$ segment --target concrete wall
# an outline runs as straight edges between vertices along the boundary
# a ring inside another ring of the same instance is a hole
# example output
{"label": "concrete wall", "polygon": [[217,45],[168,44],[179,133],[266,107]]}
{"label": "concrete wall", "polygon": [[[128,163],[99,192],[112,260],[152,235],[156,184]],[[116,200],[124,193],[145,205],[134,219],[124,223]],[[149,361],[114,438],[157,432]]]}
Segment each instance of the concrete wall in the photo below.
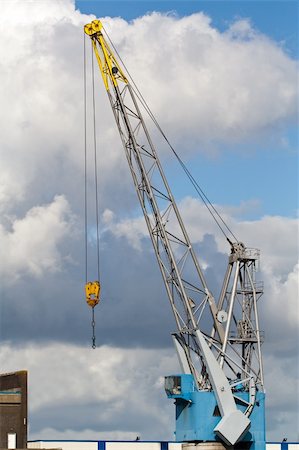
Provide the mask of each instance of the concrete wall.
{"label": "concrete wall", "polygon": [[33,449],[39,449],[60,448],[63,450],[182,450],[182,447],[180,443],[154,442],[130,441],[131,442],[95,441],[39,441],[35,442],[28,442],[28,448]]}
{"label": "concrete wall", "polygon": [[[182,450],[182,446],[180,443],[164,442],[151,442],[133,441],[129,442],[111,441],[37,441],[37,442],[28,442],[28,448],[35,449],[51,449],[55,448],[65,450]],[[299,450],[299,443],[267,443],[266,450]]]}
{"label": "concrete wall", "polygon": [[282,443],[267,443],[266,448],[266,450],[299,450],[299,443],[292,443],[284,442]]}
{"label": "concrete wall", "polygon": [[66,441],[60,442],[62,441],[39,441],[35,442],[28,442],[28,448],[33,449],[46,449],[55,448],[65,450],[98,450],[98,441],[90,442],[92,441]]}

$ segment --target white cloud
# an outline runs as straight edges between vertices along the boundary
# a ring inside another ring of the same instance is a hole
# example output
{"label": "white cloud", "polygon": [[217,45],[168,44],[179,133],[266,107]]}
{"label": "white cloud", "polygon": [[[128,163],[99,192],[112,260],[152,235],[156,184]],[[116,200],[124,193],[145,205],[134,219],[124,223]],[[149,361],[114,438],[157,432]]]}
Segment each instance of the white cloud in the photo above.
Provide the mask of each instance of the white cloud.
{"label": "white cloud", "polygon": [[[260,272],[259,276],[265,283],[265,292],[262,302],[266,303],[267,321],[270,325],[272,319],[282,332],[282,327],[288,327],[290,331],[295,329],[299,324],[298,299],[299,288],[298,265],[298,247],[297,240],[299,224],[299,219],[276,216],[265,216],[253,221],[243,221],[236,218],[231,213],[238,215],[238,209],[215,206],[239,240],[249,248],[253,247],[261,250]],[[210,215],[204,205],[196,199],[187,197],[179,205],[182,216],[192,242],[196,243],[203,240],[204,235],[208,233],[214,235],[219,252],[228,255],[230,251],[229,245],[212,220]],[[109,228],[114,235],[125,237],[134,249],[142,250],[142,241],[148,234],[143,217],[122,220],[110,224]],[[201,255],[198,255],[203,268],[212,267],[213,261],[201,260]],[[282,334],[278,333],[279,338]]]}
{"label": "white cloud", "polygon": [[[198,144],[222,139],[228,141],[254,136],[259,132],[294,117],[296,106],[296,64],[276,43],[254,30],[248,21],[234,22],[227,31],[222,33],[212,26],[210,17],[200,13],[183,18],[155,13],[129,23],[119,18],[105,18],[104,23],[128,67],[133,69],[133,75],[157,116],[163,119],[161,124],[176,142],[180,141],[182,153],[190,141]],[[1,165],[0,208],[12,208],[16,202],[31,194],[39,175],[47,166],[50,173],[62,159],[67,167],[74,167],[81,175],[83,170],[83,78],[83,25],[94,17],[81,14],[71,0],[27,1],[16,0],[0,2],[1,19],[6,29],[0,44],[1,121],[3,125],[0,139],[1,159],[5,164]],[[124,182],[128,177],[126,163],[120,151],[120,142],[102,83],[99,76],[97,80],[98,120],[98,136],[101,143],[101,170],[103,183],[107,185],[120,177]]]}
{"label": "white cloud", "polygon": [[117,237],[126,238],[133,248],[140,251],[142,247],[141,242],[143,238],[148,236],[146,225],[143,217],[138,217],[134,219],[122,219],[118,221],[111,222],[107,228]]}
{"label": "white cloud", "polygon": [[62,242],[72,231],[73,219],[68,202],[63,196],[56,196],[51,204],[35,207],[30,209],[22,219],[11,218],[9,227],[0,226],[1,253],[2,252],[0,271],[2,276],[12,282],[18,277],[25,274],[30,274],[34,276],[38,276],[45,275],[46,271],[54,272],[62,268],[63,258],[59,246]]}
{"label": "white cloud", "polygon": [[[48,273],[63,270],[68,253],[62,248],[67,239],[74,237],[74,219],[72,211],[79,211],[84,188],[83,141],[83,25],[94,18],[75,11],[74,2],[70,0],[31,1],[9,0],[0,3],[1,23],[6,26],[0,43],[1,129],[0,144],[1,277],[11,281],[27,275],[41,278]],[[171,138],[181,145],[182,153],[190,143],[206,152],[210,141],[239,142],[279,128],[280,142],[286,142],[283,125],[294,119],[297,103],[297,65],[279,45],[255,30],[248,20],[235,21],[224,33],[214,28],[210,18],[200,13],[187,17],[165,16],[155,13],[129,23],[119,18],[104,18],[104,24],[145,97]],[[42,347],[26,345],[21,348],[2,345],[0,352],[3,372],[28,367],[30,379],[30,408],[37,422],[42,411],[58,407],[71,403],[74,414],[70,419],[77,420],[77,411],[96,403],[95,420],[99,422],[114,416],[127,420],[128,397],[132,408],[148,424],[162,416],[159,433],[173,428],[173,406],[161,406],[160,376],[174,370],[176,363],[172,352],[140,349],[130,350],[102,347],[93,352],[71,345],[43,343]],[[288,351],[292,333],[297,325],[297,230],[298,224],[295,219],[267,216],[255,221],[239,221],[231,208],[218,207],[241,240],[262,250],[262,273],[267,283],[267,314],[272,327],[279,332],[281,350]],[[142,254],[142,240],[147,234],[143,218],[121,219],[114,205],[117,200],[125,211],[130,204],[129,193],[133,192],[126,161],[120,150],[120,141],[101,81],[98,77],[97,91],[98,139],[100,146],[100,181],[106,210],[103,216],[106,228],[118,237],[127,238],[130,244]],[[181,204],[183,216],[193,241],[200,242],[208,229],[214,235],[220,252],[226,253],[228,249],[211,223],[207,213],[195,199],[187,198]],[[59,436],[74,436],[71,426],[64,423],[67,413],[59,426],[45,420],[38,425],[44,437],[50,438],[45,423]],[[140,430],[128,423],[126,432],[117,428],[105,431],[105,437],[128,438]],[[90,433],[88,420],[80,425],[83,439]],[[288,387],[288,373],[276,375]],[[282,397],[272,388],[277,404]],[[276,349],[270,348],[271,358],[278,348],[275,340]],[[102,403],[111,402],[102,413]],[[288,416],[287,408],[281,413]]]}
{"label": "white cloud", "polygon": [[292,270],[297,261],[298,255],[298,244],[297,240],[298,228],[298,219],[279,216],[263,216],[260,220],[240,222],[237,226],[236,233],[243,239],[248,242],[248,246],[256,246],[262,250],[262,264],[263,270],[267,271],[268,269],[272,271],[274,275],[283,277]]}
{"label": "white cloud", "polygon": [[256,37],[256,33],[250,22],[250,20],[246,19],[240,19],[233,23],[232,24],[229,28],[227,32],[228,35],[233,39],[245,40],[246,39],[250,40]]}
{"label": "white cloud", "polygon": [[[263,216],[259,219],[249,221],[245,221],[237,218],[239,214],[239,210],[244,211],[244,204],[242,203],[239,208],[219,205],[214,205],[224,220],[239,240],[244,243],[248,247],[256,247],[261,250],[262,256],[262,268],[264,272],[269,272],[278,277],[285,278],[292,271],[298,260],[298,245],[297,241],[298,229],[298,219],[279,216]],[[190,197],[185,197],[178,205],[185,225],[187,229],[192,242],[200,242],[206,233],[214,234],[219,250],[223,253],[229,253],[229,246],[205,206],[197,199]],[[136,247],[141,245],[141,239],[147,236],[148,232],[143,217],[139,217],[132,219],[120,219],[110,223],[109,228],[116,236],[120,235],[127,238],[129,242]]]}
{"label": "white cloud", "polygon": [[[103,346],[93,350],[73,345],[59,344],[50,344],[41,346],[31,345],[18,348],[2,345],[0,349],[0,359],[3,363],[1,370],[6,373],[23,368],[29,371],[29,405],[30,415],[38,423],[38,415],[43,411],[54,409],[57,418],[56,425],[50,424],[48,428],[35,431],[31,438],[40,438],[55,439],[68,435],[82,439],[95,436],[95,425],[98,421],[98,429],[102,431],[97,437],[118,439],[133,438],[148,428],[148,423],[144,424],[145,429],[140,430],[141,423],[137,418],[159,421],[161,427],[156,432],[171,436],[172,425],[170,414],[172,404],[167,399],[163,387],[158,381],[161,376],[177,370],[177,362],[174,352],[167,350],[123,349]],[[76,431],[70,431],[60,424],[65,408],[70,408],[70,421]],[[89,404],[94,405],[92,423],[92,431],[87,431],[91,423],[91,413],[84,417],[80,412]],[[155,431],[148,429],[147,439],[154,435]],[[128,411],[131,411],[132,422]]]}
{"label": "white cloud", "polygon": [[[292,272],[298,261],[298,244],[297,240],[299,223],[297,218],[292,218],[280,216],[263,216],[259,219],[248,221],[238,219],[238,208],[232,208],[219,205],[214,205],[230,228],[241,242],[244,242],[247,247],[255,247],[261,250],[261,268],[264,273],[273,275],[282,281]],[[206,208],[202,204],[199,200],[192,198],[186,198],[179,205],[187,228],[190,233],[191,239],[195,242],[200,241],[207,232],[215,235],[219,251],[225,254],[229,252],[228,244],[221,233],[217,228]]]}
{"label": "white cloud", "polygon": [[[281,351],[282,349],[288,352],[292,349],[296,352],[297,351],[296,336],[291,344],[288,342],[290,338],[290,333],[294,334],[299,328],[299,310],[298,306],[299,290],[299,264],[296,264],[290,271],[285,279],[275,275],[271,270],[263,271],[263,276],[265,281],[267,306],[267,318],[269,322],[277,323],[276,333],[277,337],[276,342],[276,349]],[[286,349],[286,343],[288,343],[289,349]]]}
{"label": "white cloud", "polygon": [[[285,356],[281,365],[276,355],[266,355],[264,359],[265,373],[265,378],[267,390],[267,395],[266,399],[268,411],[266,418],[268,426],[268,441],[270,436],[276,436],[277,441],[281,441],[285,436],[290,441],[299,441],[299,432],[298,428],[299,412],[298,392],[299,386],[299,355]],[[295,340],[298,337],[294,336]]]}
{"label": "white cloud", "polygon": [[[28,345],[17,347],[6,344],[0,347],[0,358],[3,372],[25,369],[29,371],[29,387],[30,439],[134,439],[138,434],[144,439],[173,439],[172,432],[175,424],[173,403],[166,398],[161,380],[164,375],[177,372],[178,366],[174,349],[166,350],[126,349],[104,346],[93,350],[79,346],[62,344]],[[295,395],[297,379],[296,362],[293,357],[285,359],[283,366],[278,363],[277,358],[266,354],[265,361],[267,392],[267,419],[268,431],[267,440],[278,440],[285,436],[296,440],[296,422],[297,400]],[[47,417],[47,411],[54,411],[55,420],[51,422],[39,421],[39,416]],[[153,430],[150,425],[155,419],[159,425]],[[64,426],[65,416],[68,416],[68,426]]]}
{"label": "white cloud", "polygon": [[[117,440],[122,441],[131,440],[135,440],[138,435],[138,430],[134,431],[119,431],[115,430],[111,431],[104,431],[91,429],[87,428],[81,431],[73,429],[67,429],[62,431],[50,427],[37,431],[39,432],[30,433],[30,440],[46,440],[50,439],[49,436],[57,441],[68,440],[90,441],[91,440]],[[52,445],[56,445],[54,441]]]}
{"label": "white cloud", "polygon": [[108,224],[112,222],[114,218],[114,212],[109,209],[105,209],[102,216],[104,224]]}
{"label": "white cloud", "polygon": [[[10,26],[30,26],[33,24],[39,24],[45,21],[50,25],[55,24],[59,21],[77,23],[81,23],[82,18],[84,15],[75,10],[74,1],[70,0],[42,0],[44,1],[28,0],[25,2],[18,0],[3,0],[1,3],[1,11],[2,19]],[[11,14],[12,8],[15,12],[13,17]]]}
{"label": "white cloud", "polygon": [[120,50],[129,68],[131,67],[144,95],[173,137],[179,128],[179,141],[211,141],[221,139],[232,141],[242,139],[276,124],[295,115],[297,104],[297,89],[296,84],[297,72],[296,63],[289,58],[277,44],[253,29],[248,21],[243,20],[233,23],[227,31],[222,33],[213,27],[209,18],[201,13],[178,19],[172,15],[164,16],[157,14],[137,19],[130,24],[120,20],[105,19],[106,28]]}

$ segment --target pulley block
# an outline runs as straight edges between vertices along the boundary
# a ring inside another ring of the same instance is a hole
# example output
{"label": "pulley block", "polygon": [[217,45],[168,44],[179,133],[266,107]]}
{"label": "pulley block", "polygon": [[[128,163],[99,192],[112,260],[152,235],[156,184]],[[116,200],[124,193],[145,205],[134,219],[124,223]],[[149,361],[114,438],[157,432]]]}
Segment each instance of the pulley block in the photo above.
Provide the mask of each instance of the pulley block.
{"label": "pulley block", "polygon": [[85,284],[86,300],[87,304],[91,307],[93,308],[99,303],[100,289],[100,285],[99,281],[95,281],[93,282],[88,282]]}

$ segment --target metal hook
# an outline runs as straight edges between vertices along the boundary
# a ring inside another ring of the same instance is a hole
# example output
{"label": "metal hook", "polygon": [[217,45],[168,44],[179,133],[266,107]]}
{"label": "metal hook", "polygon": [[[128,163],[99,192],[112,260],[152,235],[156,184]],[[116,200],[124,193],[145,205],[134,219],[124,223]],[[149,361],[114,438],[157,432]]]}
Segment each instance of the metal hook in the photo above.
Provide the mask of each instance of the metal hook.
{"label": "metal hook", "polygon": [[92,327],[92,348],[95,349],[96,347],[96,342],[95,331],[95,327],[94,310],[94,306],[92,309],[92,323],[91,321]]}

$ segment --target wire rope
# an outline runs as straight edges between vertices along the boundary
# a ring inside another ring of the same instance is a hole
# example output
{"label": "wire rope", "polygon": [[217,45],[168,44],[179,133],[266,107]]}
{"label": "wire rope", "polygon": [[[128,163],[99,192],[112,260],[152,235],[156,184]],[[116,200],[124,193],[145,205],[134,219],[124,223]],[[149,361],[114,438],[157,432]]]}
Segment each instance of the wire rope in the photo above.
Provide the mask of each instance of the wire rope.
{"label": "wire rope", "polygon": [[87,95],[86,88],[87,90],[86,75],[86,43],[85,32],[84,35],[84,72],[83,76],[84,80],[84,228],[85,250],[85,283],[87,283],[88,273],[88,239],[87,220],[88,222],[87,211],[88,207],[87,202]]}
{"label": "wire rope", "polygon": [[137,97],[147,113],[153,122],[164,139],[178,161],[194,188],[206,207],[213,218],[218,227],[227,240],[231,245],[231,242],[227,234],[224,229],[238,242],[237,238],[205,193],[193,176],[172,145],[165,134],[140,91],[133,79],[129,71],[117,50],[109,36],[106,30],[103,25],[103,29],[110,44],[124,67],[133,86],[132,86]]}
{"label": "wire rope", "polygon": [[[88,244],[88,228],[89,224],[88,203],[88,156],[87,133],[87,93],[86,44],[86,36],[84,32],[84,67],[83,71],[84,87],[84,218],[85,262],[85,289],[90,295],[86,297],[87,302],[92,309],[92,316],[91,320],[92,332],[92,348],[96,349],[95,322],[95,313],[94,308],[98,302],[98,298],[100,287],[100,247],[99,242],[100,238],[99,233],[99,206],[98,183],[98,166],[97,149],[96,126],[95,88],[94,77],[94,59],[93,50],[91,47],[91,69],[92,99],[92,114],[93,136],[93,148],[94,170],[94,189],[96,229],[96,270],[98,281],[94,282],[88,282],[88,265],[89,261]],[[95,290],[92,290],[98,286],[97,294],[94,294]],[[88,291],[88,286],[90,286],[91,291]],[[97,297],[96,301],[92,300]]]}
{"label": "wire rope", "polygon": [[99,213],[98,190],[98,178],[97,171],[98,173],[97,164],[97,150],[96,127],[96,112],[95,101],[94,70],[94,53],[92,50],[92,92],[93,114],[93,135],[94,157],[94,169],[95,191],[95,202],[96,224],[96,235],[97,257],[97,272],[99,282],[100,280],[100,258],[99,237]]}

